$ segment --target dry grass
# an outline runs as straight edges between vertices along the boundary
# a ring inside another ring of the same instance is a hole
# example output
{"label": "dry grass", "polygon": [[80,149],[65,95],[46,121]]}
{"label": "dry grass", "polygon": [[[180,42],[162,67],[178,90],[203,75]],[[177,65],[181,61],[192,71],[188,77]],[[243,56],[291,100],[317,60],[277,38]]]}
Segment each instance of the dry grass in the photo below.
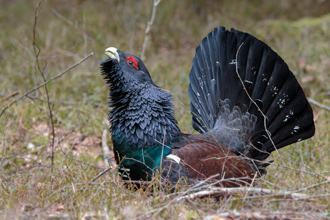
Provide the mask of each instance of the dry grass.
{"label": "dry grass", "polygon": [[[108,91],[100,74],[99,62],[105,58],[104,49],[109,46],[115,46],[123,51],[140,55],[147,22],[151,15],[152,1],[95,1],[87,0],[67,1],[44,1],[39,12],[36,34],[36,43],[41,49],[39,60],[46,79],[50,79],[92,52],[94,56],[61,77],[47,84],[54,121],[55,135],[54,167],[51,166],[51,125],[46,94],[42,87],[7,109],[0,119],[0,219],[132,219],[187,219],[212,218],[216,215],[224,219],[306,218],[329,218],[330,206],[330,111],[314,106],[316,134],[312,139],[289,146],[279,152],[283,162],[276,153],[271,159],[275,161],[268,169],[268,176],[256,181],[256,186],[271,190],[272,194],[237,192],[225,198],[179,199],[188,189],[183,188],[180,192],[169,195],[161,191],[150,193],[153,185],[159,184],[156,178],[145,191],[133,189],[132,185],[123,183],[117,176],[115,168],[93,182],[92,181],[105,167],[101,145],[101,140],[108,109],[106,104]],[[192,132],[187,89],[189,84],[188,75],[195,48],[204,36],[215,27],[220,25],[246,31],[265,41],[286,60],[309,97],[330,107],[330,45],[330,14],[324,14],[330,11],[329,1],[289,1],[216,1],[212,0],[176,1],[163,1],[159,5],[145,53],[145,63],[155,82],[160,86],[174,93],[177,117],[183,131]],[[43,80],[35,65],[36,57],[33,50],[33,34],[34,13],[37,1],[10,1],[2,0],[0,11],[0,54],[0,110],[31,89],[41,84]],[[296,199],[280,196],[281,191],[307,194],[308,198]]]}

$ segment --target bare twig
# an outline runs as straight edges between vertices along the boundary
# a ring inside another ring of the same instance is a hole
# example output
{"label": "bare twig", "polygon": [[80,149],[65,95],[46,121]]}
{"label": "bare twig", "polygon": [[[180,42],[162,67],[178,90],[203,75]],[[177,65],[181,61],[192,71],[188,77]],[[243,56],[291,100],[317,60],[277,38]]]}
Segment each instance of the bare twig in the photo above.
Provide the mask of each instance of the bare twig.
{"label": "bare twig", "polygon": [[[106,167],[106,169],[100,173],[95,177],[93,178],[92,182],[94,182],[99,178],[112,169],[114,168],[110,165],[109,160],[110,155],[111,155],[109,147],[107,144],[107,139],[108,129],[104,129],[103,131],[102,138],[102,148],[104,156],[104,160]],[[108,121],[107,120],[103,122],[107,127],[108,128],[110,126]]]}
{"label": "bare twig", "polygon": [[[37,44],[36,43],[36,30],[39,12],[39,9],[41,5],[44,0],[40,0],[35,10],[35,18],[33,28],[33,47],[35,55],[36,60],[35,61],[35,66],[36,68],[39,72],[42,77],[44,82],[46,82],[47,81],[44,75],[44,70],[46,66],[46,63],[45,65],[41,70],[41,68],[39,60],[39,57],[41,50]],[[53,117],[52,108],[49,100],[50,100],[47,84],[44,85],[44,86],[46,94],[48,110],[49,112],[51,128],[52,133],[51,146],[51,159],[52,169],[53,171],[54,161],[54,154],[55,146],[54,148],[55,142],[55,131]]]}
{"label": "bare twig", "polygon": [[1,101],[5,101],[13,97],[17,96],[20,92],[18,91],[16,91],[12,93],[1,99]]}
{"label": "bare twig", "polygon": [[108,129],[104,129],[103,131],[102,138],[102,148],[104,156],[102,157],[104,157],[104,161],[107,168],[110,167],[109,161],[108,160],[110,155],[110,151],[108,146],[107,143],[107,139]]}
{"label": "bare twig", "polygon": [[112,167],[109,167],[100,173],[95,177],[93,179],[91,182],[94,182],[99,178],[112,169]]}
{"label": "bare twig", "polygon": [[313,188],[320,187],[318,186],[325,185],[330,185],[330,181],[322,181],[324,182],[317,183],[307,187],[299,189],[300,190],[296,190],[296,192],[307,191]]}
{"label": "bare twig", "polygon": [[157,7],[161,0],[154,0],[152,13],[150,21],[148,21],[147,26],[145,32],[145,36],[142,49],[141,56],[142,61],[145,57],[145,51],[147,44],[149,40],[149,37],[150,31],[154,22]]}
{"label": "bare twig", "polygon": [[91,53],[85,57],[81,60],[75,64],[71,66],[62,72],[55,76],[45,82],[30,90],[21,96],[16,99],[16,100],[12,102],[4,108],[2,110],[0,114],[0,119],[2,115],[3,115],[6,110],[19,101],[25,97],[26,97],[31,93],[37,90],[47,84],[56,79],[60,77],[72,69],[79,65],[83,62],[89,58],[94,54],[92,53]]}
{"label": "bare twig", "polygon": [[330,107],[324,105],[318,102],[311,98],[307,98],[308,101],[314,105],[318,106],[319,107],[328,111],[330,111]]}
{"label": "bare twig", "polygon": [[54,7],[52,10],[52,11],[56,16],[68,24],[72,26],[74,26],[74,23],[68,19],[63,16],[63,15],[58,12],[57,11]]}
{"label": "bare twig", "polygon": [[328,96],[330,95],[330,92],[323,92],[325,93],[321,93],[321,95]]}
{"label": "bare twig", "polygon": [[282,211],[278,210],[280,211],[261,211],[256,212],[250,211],[245,211],[241,212],[235,211],[225,212],[215,215],[207,216],[204,218],[205,220],[218,219],[307,219],[309,215],[311,215],[313,220],[314,219],[323,219],[324,217],[325,216],[319,213],[311,213],[304,211],[306,212],[300,211],[302,212],[292,211]]}
{"label": "bare twig", "polygon": [[279,197],[282,197],[294,199],[308,199],[309,197],[308,195],[299,193],[295,193],[283,190],[277,191],[261,188],[242,187],[232,188],[212,187],[210,189],[193,193],[188,195],[182,196],[177,198],[177,202],[178,201],[185,199],[191,199],[200,198],[208,196],[212,196],[221,194],[232,195],[240,193],[255,193],[262,194],[271,195]]}

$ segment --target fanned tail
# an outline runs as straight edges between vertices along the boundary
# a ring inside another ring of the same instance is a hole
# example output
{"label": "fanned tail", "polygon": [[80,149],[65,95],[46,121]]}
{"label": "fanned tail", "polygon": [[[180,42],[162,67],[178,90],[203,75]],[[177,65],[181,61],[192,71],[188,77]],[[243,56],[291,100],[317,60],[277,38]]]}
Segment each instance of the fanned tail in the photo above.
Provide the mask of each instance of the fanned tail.
{"label": "fanned tail", "polygon": [[304,92],[294,76],[280,56],[264,43],[249,34],[232,29],[229,31],[222,27],[218,27],[205,38],[196,50],[190,75],[190,85],[188,90],[191,102],[190,106],[193,120],[193,126],[198,132],[215,136],[218,142],[229,147],[238,153],[257,160],[264,160],[273,151],[295,142],[309,138],[314,135],[315,130],[312,109],[305,96]]}

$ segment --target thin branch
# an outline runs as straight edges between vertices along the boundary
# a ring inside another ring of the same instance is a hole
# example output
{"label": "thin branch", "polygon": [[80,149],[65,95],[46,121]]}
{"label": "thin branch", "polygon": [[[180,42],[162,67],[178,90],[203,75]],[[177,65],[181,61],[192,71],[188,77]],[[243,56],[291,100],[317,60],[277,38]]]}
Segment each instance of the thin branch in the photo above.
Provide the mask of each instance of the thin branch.
{"label": "thin branch", "polygon": [[17,96],[20,92],[18,91],[16,91],[12,93],[1,99],[1,101],[5,101],[13,97]]}
{"label": "thin branch", "polygon": [[204,218],[205,220],[216,219],[308,219],[309,216],[312,219],[324,219],[324,215],[319,213],[312,213],[305,211],[299,211],[301,212],[293,211],[283,211],[280,210],[276,211],[259,211],[255,212],[251,211],[245,211],[241,212],[237,211],[232,211],[220,213],[216,215],[211,215]]}
{"label": "thin branch", "polygon": [[95,177],[93,179],[91,182],[94,182],[99,178],[112,169],[112,167],[109,167],[100,173]]}
{"label": "thin branch", "polygon": [[[36,68],[39,72],[42,77],[44,82],[46,82],[47,81],[45,77],[44,72],[46,65],[46,63],[42,70],[40,65],[39,58],[39,57],[41,50],[37,44],[36,43],[36,30],[39,12],[39,9],[41,5],[44,0],[40,0],[35,10],[35,18],[33,28],[33,47],[35,55],[36,60],[35,61],[35,66]],[[49,112],[51,128],[52,133],[51,146],[51,159],[52,171],[53,169],[54,164],[55,138],[55,133],[54,122],[53,118],[52,107],[49,100],[50,100],[47,84],[44,85],[44,86],[46,94],[48,110]]]}
{"label": "thin branch", "polygon": [[307,98],[308,101],[314,105],[318,106],[319,107],[328,111],[330,111],[330,107],[324,105],[318,102],[311,98]]}
{"label": "thin branch", "polygon": [[74,26],[74,23],[68,19],[63,16],[63,15],[58,12],[57,11],[54,7],[52,10],[52,11],[56,16],[68,24],[72,26]]}
{"label": "thin branch", "polygon": [[330,181],[325,181],[315,184],[312,185],[307,187],[296,190],[296,192],[306,191],[311,189],[314,188],[318,187],[322,185],[330,185]]}
{"label": "thin branch", "polygon": [[308,195],[299,193],[295,193],[283,190],[277,191],[261,188],[240,187],[234,188],[233,188],[212,187],[210,189],[202,191],[197,192],[177,198],[177,202],[178,201],[185,199],[191,199],[200,198],[208,196],[213,196],[221,194],[232,195],[240,193],[255,193],[262,194],[271,195],[279,197],[282,197],[294,199],[308,199],[309,197]]}
{"label": "thin branch", "polygon": [[108,129],[104,129],[103,131],[102,138],[102,148],[104,156],[102,157],[104,157],[104,161],[107,168],[110,167],[109,161],[108,160],[110,156],[111,152],[110,154],[109,146],[107,144],[107,139]]}
{"label": "thin branch", "polygon": [[146,47],[150,37],[149,34],[150,36],[150,31],[153,25],[156,13],[156,11],[157,7],[161,0],[154,0],[152,13],[150,21],[148,21],[147,26],[145,32],[145,36],[142,49],[141,55],[141,59],[144,60],[145,52]]}
{"label": "thin branch", "polygon": [[16,99],[16,100],[12,102],[4,108],[2,110],[0,114],[0,119],[6,110],[19,101],[33,92],[37,90],[47,84],[56,79],[60,77],[72,69],[79,65],[83,62],[89,58],[94,54],[92,53],[91,53],[85,57],[81,60],[75,64],[71,66],[59,74],[55,76],[43,83],[39,85],[31,90],[30,90],[21,96]]}
{"label": "thin branch", "polygon": [[[110,165],[109,160],[110,155],[111,155],[109,147],[107,144],[107,139],[108,129],[106,129],[103,130],[102,139],[102,148],[104,156],[104,160],[106,167],[106,169],[100,173],[95,177],[93,179],[91,182],[94,182],[99,178],[112,169],[114,168]],[[108,121],[104,121],[103,124],[107,126],[107,128],[109,128],[110,125]]]}

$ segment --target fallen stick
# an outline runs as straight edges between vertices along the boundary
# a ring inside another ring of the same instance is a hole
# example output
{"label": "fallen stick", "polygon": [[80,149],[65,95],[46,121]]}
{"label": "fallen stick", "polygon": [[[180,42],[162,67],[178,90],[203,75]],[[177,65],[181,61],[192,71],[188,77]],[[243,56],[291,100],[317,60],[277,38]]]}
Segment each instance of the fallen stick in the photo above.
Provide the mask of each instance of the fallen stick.
{"label": "fallen stick", "polygon": [[314,105],[315,105],[323,109],[330,111],[330,107],[324,105],[318,102],[313,99],[309,98],[307,98],[308,101]]}
{"label": "fallen stick", "polygon": [[200,198],[208,196],[213,196],[221,194],[231,195],[239,193],[255,193],[269,195],[273,195],[279,197],[284,197],[294,199],[308,199],[309,197],[308,195],[299,193],[295,193],[287,191],[279,190],[280,191],[266,189],[262,188],[239,187],[235,188],[226,188],[216,187],[212,187],[207,190],[205,190],[193,193],[177,198],[178,201],[185,199],[191,199]]}

